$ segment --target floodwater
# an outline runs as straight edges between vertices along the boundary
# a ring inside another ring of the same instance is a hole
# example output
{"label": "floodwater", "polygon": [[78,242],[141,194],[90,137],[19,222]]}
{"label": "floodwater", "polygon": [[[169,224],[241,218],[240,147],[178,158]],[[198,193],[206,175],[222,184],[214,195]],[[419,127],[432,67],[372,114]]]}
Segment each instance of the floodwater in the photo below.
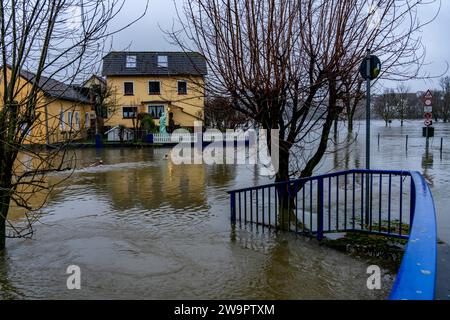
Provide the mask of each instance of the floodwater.
{"label": "floodwater", "polygon": [[[260,176],[255,166],[197,165],[175,165],[163,159],[168,149],[133,149],[77,150],[78,167],[69,180],[53,190],[37,224],[33,239],[8,239],[6,252],[0,254],[0,299],[93,299],[97,298],[114,299],[382,299],[387,297],[392,284],[392,277],[383,270],[382,290],[368,290],[366,284],[368,262],[318,245],[316,241],[285,233],[275,233],[253,227],[233,228],[229,221],[229,199],[226,191],[234,188],[266,183],[267,179]],[[420,136],[418,123],[407,123],[402,129],[395,126],[386,129],[382,123],[375,122],[373,130],[375,136],[381,134],[379,151],[376,139],[372,139],[374,167],[398,169],[414,169],[425,173],[431,183],[439,215],[439,231],[441,239],[448,241],[450,225],[443,208],[450,205],[446,192],[449,179],[450,140],[445,146],[441,160],[436,140],[432,141],[429,153],[425,156],[424,140]],[[361,133],[354,144],[327,155],[317,173],[364,165],[364,138]],[[68,290],[66,269],[70,264],[81,267],[81,290]],[[436,135],[450,136],[450,126],[438,125]],[[404,134],[410,135],[408,154],[404,147]],[[104,164],[96,167],[88,166],[100,157]],[[341,132],[340,139],[346,136]]]}
{"label": "floodwater", "polygon": [[[429,149],[426,148],[426,138],[422,137],[423,121],[405,121],[403,128],[398,121],[394,121],[390,126],[386,127],[384,121],[373,121],[371,129],[371,169],[406,170],[419,171],[425,178],[431,189],[436,208],[438,236],[441,241],[450,244],[450,195],[449,191],[450,183],[450,123],[434,122],[435,132],[435,137],[429,139]],[[364,122],[357,122],[356,133],[352,138],[357,141],[349,145],[345,143],[347,135],[342,126],[338,139],[338,143],[335,148],[337,152],[329,154],[318,169],[318,172],[328,172],[338,170],[357,168],[364,168],[366,160],[365,153],[365,127]],[[443,138],[442,149],[441,153],[441,138]],[[378,144],[378,133],[380,137]]]}

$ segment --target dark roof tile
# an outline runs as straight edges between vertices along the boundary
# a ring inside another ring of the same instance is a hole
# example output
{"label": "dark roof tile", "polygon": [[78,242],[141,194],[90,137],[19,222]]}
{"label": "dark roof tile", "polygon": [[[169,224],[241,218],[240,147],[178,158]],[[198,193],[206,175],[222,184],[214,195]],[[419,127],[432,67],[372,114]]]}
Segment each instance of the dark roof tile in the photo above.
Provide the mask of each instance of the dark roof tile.
{"label": "dark roof tile", "polygon": [[[111,52],[103,58],[103,76],[127,76],[148,75],[152,76],[159,75],[186,75],[203,76],[207,74],[207,70],[206,61],[204,57],[198,53],[194,52]],[[136,56],[137,68],[126,68],[126,56]],[[157,61],[158,56],[168,56],[168,67],[159,67]]]}
{"label": "dark roof tile", "polygon": [[[43,76],[41,76],[38,84],[39,88],[43,91],[48,95],[55,98],[59,98],[65,100],[84,103],[90,103],[89,97],[81,92],[77,86],[73,85],[69,85],[59,81]],[[22,70],[20,75],[28,81],[32,82],[36,75],[28,71]]]}

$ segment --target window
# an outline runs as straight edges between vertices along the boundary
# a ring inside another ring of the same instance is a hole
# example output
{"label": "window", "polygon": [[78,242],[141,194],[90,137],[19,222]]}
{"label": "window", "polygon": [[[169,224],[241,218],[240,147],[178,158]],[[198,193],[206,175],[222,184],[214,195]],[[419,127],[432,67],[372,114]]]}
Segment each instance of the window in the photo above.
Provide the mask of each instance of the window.
{"label": "window", "polygon": [[162,67],[167,68],[168,66],[168,56],[162,55],[158,56],[157,59],[158,67],[164,68]]}
{"label": "window", "polygon": [[137,64],[137,57],[135,56],[133,56],[129,55],[131,56],[126,56],[126,68],[136,68]]}
{"label": "window", "polygon": [[187,94],[187,81],[183,81],[185,80],[181,81],[178,81],[178,94],[182,94],[183,95]]}
{"label": "window", "polygon": [[124,95],[134,95],[134,83],[132,82],[124,82]]}
{"label": "window", "polygon": [[151,105],[149,106],[148,107],[148,112],[152,117],[154,119],[159,119],[164,111],[164,106],[162,105]]}
{"label": "window", "polygon": [[149,93],[150,95],[155,94],[160,94],[160,82],[158,81],[149,81]]}
{"label": "window", "polygon": [[68,117],[69,129],[72,129],[72,112],[68,112]]}
{"label": "window", "polygon": [[123,117],[124,119],[128,119],[135,118],[137,114],[137,107],[123,107]]}
{"label": "window", "polygon": [[27,128],[27,124],[23,124],[20,126],[21,134],[25,135],[24,136],[24,138],[28,138],[30,136],[31,128],[28,128],[28,131]]}
{"label": "window", "polygon": [[89,128],[90,126],[90,115],[87,111],[85,114],[85,128]]}
{"label": "window", "polygon": [[61,130],[64,130],[65,128],[64,111],[62,109],[60,112],[60,126]]}
{"label": "window", "polygon": [[75,112],[75,126],[76,130],[79,130],[80,128],[80,122],[79,113],[77,112]]}

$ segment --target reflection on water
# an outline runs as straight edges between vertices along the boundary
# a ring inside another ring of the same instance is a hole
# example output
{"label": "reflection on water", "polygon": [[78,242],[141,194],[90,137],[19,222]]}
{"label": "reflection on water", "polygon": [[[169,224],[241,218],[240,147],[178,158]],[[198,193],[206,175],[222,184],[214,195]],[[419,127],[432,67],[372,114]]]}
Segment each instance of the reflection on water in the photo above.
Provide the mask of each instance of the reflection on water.
{"label": "reflection on water", "polygon": [[[197,299],[204,298],[295,299],[325,298],[373,299],[386,297],[392,283],[392,279],[385,277],[382,291],[371,291],[366,288],[366,262],[320,246],[314,241],[288,234],[276,233],[250,226],[232,230],[229,221],[229,199],[226,193],[229,189],[268,182],[268,178],[259,176],[256,166],[217,166],[188,165],[176,166],[163,158],[168,149],[110,149],[99,152],[90,149],[77,151],[78,165],[71,178],[52,192],[32,240],[11,240],[7,242],[7,249],[0,257],[0,272],[1,298],[102,298]],[[80,266],[82,271],[82,291],[70,291],[66,289],[66,268],[73,264]],[[93,167],[89,166],[99,158],[103,159],[103,165]],[[50,183],[60,175],[52,174],[48,178]]]}
{"label": "reflection on water", "polygon": [[433,170],[433,153],[428,149],[426,149],[422,157],[422,161],[423,175],[425,178],[430,187],[432,188],[434,184],[433,181],[432,168]]}
{"label": "reflection on water", "polygon": [[432,169],[433,167],[433,153],[428,150],[426,150],[423,155],[422,158],[422,167],[424,170],[425,171],[428,169]]}

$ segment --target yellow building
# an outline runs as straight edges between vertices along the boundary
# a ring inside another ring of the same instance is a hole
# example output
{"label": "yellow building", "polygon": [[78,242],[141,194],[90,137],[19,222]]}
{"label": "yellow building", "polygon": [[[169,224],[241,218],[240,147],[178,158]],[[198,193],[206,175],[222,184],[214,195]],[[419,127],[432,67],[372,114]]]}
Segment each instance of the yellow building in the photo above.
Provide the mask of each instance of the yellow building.
{"label": "yellow building", "polygon": [[194,52],[111,52],[103,58],[103,74],[106,78],[107,84],[115,93],[117,106],[114,113],[109,116],[108,125],[112,127],[120,125],[130,128],[136,127],[136,115],[140,113],[149,113],[155,121],[156,125],[160,124],[159,120],[163,113],[166,115],[166,125],[169,132],[177,127],[190,128],[194,127],[194,121],[204,121],[204,78],[207,73],[206,61],[204,57]]}
{"label": "yellow building", "polygon": [[[91,124],[92,112],[92,105],[85,89],[72,85],[68,85],[56,80],[41,76],[38,84],[39,90],[37,97],[36,113],[36,118],[32,127],[26,134],[24,144],[51,144],[81,139],[86,137],[87,131]],[[15,89],[16,101],[18,103],[20,112],[25,112],[27,100],[29,99],[29,93],[35,78],[35,74],[22,70]],[[3,100],[3,85],[0,85],[0,102]],[[11,75],[11,71],[9,67],[7,69],[7,78],[9,79]],[[3,79],[0,78],[0,84],[3,83]],[[0,109],[4,107],[0,105]]]}

